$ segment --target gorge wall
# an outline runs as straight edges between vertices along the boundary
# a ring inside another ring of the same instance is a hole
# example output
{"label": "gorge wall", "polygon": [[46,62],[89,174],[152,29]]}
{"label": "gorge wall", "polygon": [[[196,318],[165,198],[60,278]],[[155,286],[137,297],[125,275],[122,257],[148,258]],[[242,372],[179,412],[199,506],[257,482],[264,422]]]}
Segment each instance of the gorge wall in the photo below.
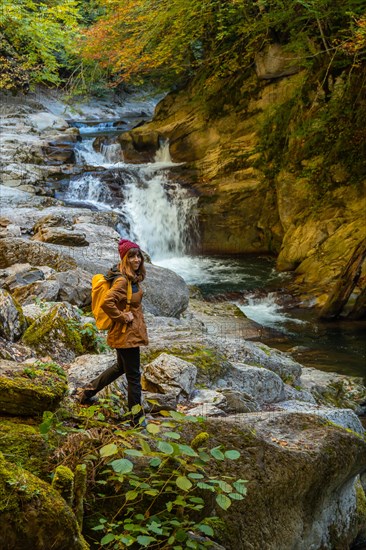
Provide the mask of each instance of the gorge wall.
{"label": "gorge wall", "polygon": [[[256,69],[229,79],[208,81],[201,76],[181,89],[170,94],[158,105],[152,122],[134,130],[129,136],[140,150],[160,136],[169,139],[172,159],[184,165],[177,168],[178,177],[189,183],[199,195],[199,216],[201,232],[200,252],[228,254],[245,253],[272,253],[278,255],[277,264],[278,270],[295,272],[294,287],[303,298],[315,297],[317,306],[322,306],[329,298],[338,281],[346,276],[344,270],[358,246],[366,237],[366,205],[365,130],[361,121],[366,112],[366,97],[362,71],[355,69],[353,73],[332,70],[328,67],[318,67],[317,72],[297,67],[279,45],[271,45],[256,61]],[[351,302],[365,293],[366,269],[364,260],[361,277],[350,283]]]}

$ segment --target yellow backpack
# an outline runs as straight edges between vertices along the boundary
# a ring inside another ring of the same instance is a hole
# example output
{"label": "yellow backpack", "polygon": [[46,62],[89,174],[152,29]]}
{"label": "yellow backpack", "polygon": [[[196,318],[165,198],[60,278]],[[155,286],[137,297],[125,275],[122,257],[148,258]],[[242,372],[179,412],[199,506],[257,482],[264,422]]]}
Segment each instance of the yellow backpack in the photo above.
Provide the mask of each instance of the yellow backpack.
{"label": "yellow backpack", "polygon": [[[95,319],[97,328],[100,330],[110,330],[112,323],[112,319],[105,313],[101,307],[105,300],[106,294],[111,287],[114,281],[111,283],[107,280],[103,274],[97,274],[92,277],[92,312]],[[124,311],[128,312],[130,310],[130,306],[132,294],[132,287],[131,282],[127,278],[127,303]],[[124,333],[128,325],[124,325],[122,331]]]}

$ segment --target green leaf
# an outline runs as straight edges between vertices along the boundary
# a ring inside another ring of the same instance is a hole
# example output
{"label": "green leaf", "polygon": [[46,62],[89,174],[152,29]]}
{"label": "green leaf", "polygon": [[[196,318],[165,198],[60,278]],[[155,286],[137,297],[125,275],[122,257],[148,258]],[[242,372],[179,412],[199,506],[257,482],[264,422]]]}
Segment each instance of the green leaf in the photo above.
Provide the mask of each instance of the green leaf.
{"label": "green leaf", "polygon": [[215,492],[215,488],[211,485],[208,484],[204,482],[198,482],[197,485],[197,487],[202,489],[209,490],[212,492]]}
{"label": "green leaf", "polygon": [[142,412],[142,408],[141,405],[137,404],[132,407],[131,412],[133,416],[137,415],[141,410]]}
{"label": "green leaf", "polygon": [[195,450],[191,447],[187,445],[179,444],[178,446],[181,453],[188,456],[194,457],[198,456]]}
{"label": "green leaf", "polygon": [[172,439],[176,439],[177,440],[181,438],[181,435],[179,433],[175,432],[166,432],[165,431],[164,436]]}
{"label": "green leaf", "polygon": [[243,500],[244,498],[244,496],[238,493],[229,493],[228,497],[229,496],[232,500]]}
{"label": "green leaf", "polygon": [[129,460],[123,458],[112,461],[110,464],[115,472],[121,474],[125,474],[130,473],[133,469],[133,463]]}
{"label": "green leaf", "polygon": [[188,474],[188,478],[189,477],[192,479],[200,479],[204,478],[204,475],[197,473],[192,472]]}
{"label": "green leaf", "polygon": [[239,457],[240,459],[240,452],[236,450],[226,450],[224,454],[225,458],[227,458],[231,460],[237,460]]}
{"label": "green leaf", "polygon": [[174,450],[172,446],[168,443],[163,441],[158,441],[158,445],[157,445],[159,449],[162,453],[170,455],[171,454],[173,454]]}
{"label": "green leaf", "polygon": [[175,411],[169,411],[169,415],[175,420],[185,420],[187,416],[182,413]]}
{"label": "green leaf", "polygon": [[214,536],[214,532],[212,528],[208,525],[204,524],[199,524],[197,527],[201,532],[208,536],[212,537]]}
{"label": "green leaf", "polygon": [[247,482],[244,480],[238,480],[234,482],[233,485],[237,492],[242,495],[246,495],[247,491],[247,489],[245,485]]}
{"label": "green leaf", "polygon": [[126,501],[135,500],[138,496],[138,492],[136,491],[130,490],[132,491],[127,491],[125,495]]}
{"label": "green leaf", "polygon": [[148,424],[147,423],[146,429],[148,432],[154,435],[160,432],[160,426],[156,424],[150,424],[152,423]]}
{"label": "green leaf", "polygon": [[99,452],[101,457],[108,457],[113,455],[117,453],[118,451],[116,444],[112,443],[102,447]]}
{"label": "green leaf", "polygon": [[100,542],[101,545],[105,545],[115,540],[115,535],[111,533],[109,533],[103,537]]}
{"label": "green leaf", "polygon": [[148,443],[143,439],[141,439],[140,443],[142,450],[145,456],[151,454],[151,449]]}
{"label": "green leaf", "polygon": [[166,508],[168,512],[172,512],[171,511],[173,507],[173,503],[170,501],[166,503]]}
{"label": "green leaf", "polygon": [[140,450],[134,449],[128,449],[124,451],[128,456],[132,456],[139,457],[144,456],[144,455]]}
{"label": "green leaf", "polygon": [[191,497],[190,496],[189,501],[196,504],[204,504],[204,500],[200,497]]}
{"label": "green leaf", "polygon": [[150,466],[156,468],[154,467],[158,467],[161,463],[162,462],[160,458],[159,457],[155,457],[151,459],[149,463]]}
{"label": "green leaf", "polygon": [[190,488],[191,490],[192,484],[191,482],[188,478],[184,476],[178,476],[176,480],[176,485],[181,489],[185,491],[189,491]]}
{"label": "green leaf", "polygon": [[222,480],[218,480],[218,485],[224,492],[229,493],[233,490],[231,485],[226,482]]}
{"label": "green leaf", "polygon": [[226,495],[222,494],[218,494],[216,497],[216,501],[219,506],[223,509],[226,510],[230,507],[231,504],[231,500]]}
{"label": "green leaf", "polygon": [[210,454],[217,460],[219,460],[221,461],[225,459],[225,457],[221,450],[217,447],[210,450]]}
{"label": "green leaf", "polygon": [[152,542],[156,541],[156,538],[149,536],[143,535],[137,537],[137,541],[141,546],[145,547],[149,546]]}

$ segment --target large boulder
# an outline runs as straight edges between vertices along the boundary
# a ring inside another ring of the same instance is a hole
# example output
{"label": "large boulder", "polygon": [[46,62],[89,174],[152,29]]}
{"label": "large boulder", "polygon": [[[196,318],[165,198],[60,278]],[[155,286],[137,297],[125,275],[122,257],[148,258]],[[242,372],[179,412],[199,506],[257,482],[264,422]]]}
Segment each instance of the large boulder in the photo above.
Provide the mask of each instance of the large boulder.
{"label": "large boulder", "polygon": [[38,354],[47,355],[51,357],[58,362],[65,363],[72,361],[77,355],[81,355],[84,351],[84,346],[81,332],[80,331],[80,316],[71,305],[62,302],[54,305],[53,307],[39,317],[28,327],[23,336],[23,342],[27,345],[35,349]]}
{"label": "large boulder", "polygon": [[146,269],[147,273],[146,280],[143,285],[144,293],[144,297],[143,301],[144,307],[147,311],[155,315],[169,317],[177,317],[186,310],[189,300],[189,291],[188,287],[182,278],[171,270],[155,266],[151,264],[146,264]]}
{"label": "large boulder", "polygon": [[0,289],[0,335],[6,339],[12,341],[18,340],[26,329],[27,325],[21,306],[16,301],[7,290]]}
{"label": "large boulder", "polygon": [[33,236],[33,240],[40,241],[48,243],[56,244],[68,246],[88,246],[88,242],[86,238],[84,233],[80,231],[76,231],[62,227],[43,227]]}
{"label": "large boulder", "polygon": [[87,384],[100,375],[102,372],[116,364],[116,354],[114,353],[107,353],[98,355],[86,354],[77,357],[69,366],[67,370],[70,392],[72,393],[75,388],[83,386]]}
{"label": "large boulder", "polygon": [[33,416],[42,414],[43,411],[52,411],[56,409],[67,390],[67,385],[66,376],[63,370],[58,366],[53,363],[47,363],[30,361],[23,363],[16,363],[12,361],[0,360],[0,412],[2,413],[20,416]]}
{"label": "large boulder", "polygon": [[20,238],[9,237],[0,239],[0,268],[6,268],[17,263],[22,263],[26,262],[34,266],[41,265],[47,265],[59,271],[71,269],[76,267],[76,263],[72,256],[74,248],[68,247],[66,248],[62,247],[58,248],[53,245],[45,243],[32,241]]}
{"label": "large boulder", "polygon": [[259,366],[272,371],[279,375],[284,382],[296,385],[300,385],[300,378],[302,370],[302,366],[291,358],[288,354],[272,348],[260,342],[242,341],[239,342],[227,343],[225,353],[228,359],[232,361],[239,361],[248,365]]}
{"label": "large boulder", "polygon": [[75,517],[71,509],[57,491],[48,484],[29,472],[9,462],[5,462],[4,456],[0,452],[0,492],[2,496],[0,500],[0,547],[4,550],[26,549],[39,550],[87,550],[89,546],[82,537]]}
{"label": "large boulder", "polygon": [[143,370],[142,381],[143,388],[151,392],[175,394],[176,396],[189,397],[193,390],[196,381],[197,371],[196,366],[175,356],[163,353],[150,363],[146,365]]}
{"label": "large boulder", "polygon": [[[219,469],[224,470],[225,475],[248,480],[247,494],[243,500],[236,502],[226,512],[215,506],[214,498],[210,499],[207,492],[206,511],[219,516],[223,522],[220,540],[227,550],[299,550],[320,549],[329,550],[350,548],[358,533],[366,526],[366,511],[362,505],[366,498],[359,483],[359,474],[366,469],[366,441],[355,433],[338,427],[313,415],[271,411],[267,413],[243,414],[228,418],[207,419],[204,428],[210,435],[210,443],[212,447],[223,445],[227,449],[237,449],[241,455],[238,460],[225,462],[215,466],[205,466],[212,475],[217,475]],[[195,431],[190,425],[191,438],[203,428],[196,425]]]}
{"label": "large boulder", "polygon": [[259,405],[281,401],[285,398],[284,384],[280,377],[275,373],[264,368],[250,366],[245,364],[237,363],[229,368],[223,377],[216,382],[217,388],[230,388],[247,394],[253,398]]}

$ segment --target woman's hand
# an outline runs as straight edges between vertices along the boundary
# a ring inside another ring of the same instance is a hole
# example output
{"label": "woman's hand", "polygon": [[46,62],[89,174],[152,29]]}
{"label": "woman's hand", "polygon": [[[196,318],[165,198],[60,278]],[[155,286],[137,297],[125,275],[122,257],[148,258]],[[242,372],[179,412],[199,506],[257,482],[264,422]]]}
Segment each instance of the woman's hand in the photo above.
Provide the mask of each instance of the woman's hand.
{"label": "woman's hand", "polygon": [[125,322],[128,323],[132,322],[134,318],[133,313],[131,312],[125,312],[124,314]]}

